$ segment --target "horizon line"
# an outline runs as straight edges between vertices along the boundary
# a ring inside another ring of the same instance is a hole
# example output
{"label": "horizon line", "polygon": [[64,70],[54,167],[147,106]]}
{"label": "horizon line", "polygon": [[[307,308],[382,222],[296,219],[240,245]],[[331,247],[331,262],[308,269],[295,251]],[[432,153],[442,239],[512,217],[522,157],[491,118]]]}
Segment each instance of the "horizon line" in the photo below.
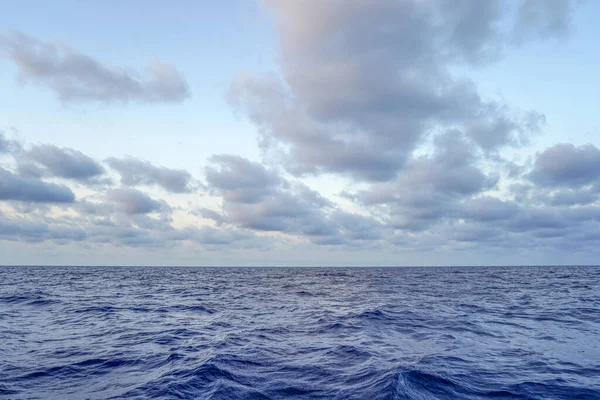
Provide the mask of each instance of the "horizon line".
{"label": "horizon line", "polygon": [[139,268],[143,267],[160,268],[504,268],[527,267],[600,267],[600,264],[511,264],[489,265],[291,265],[287,266],[285,265],[149,265],[137,264],[119,265],[115,264],[107,265],[92,265],[70,264],[66,265],[60,264],[0,264],[0,268],[15,267],[64,267],[69,268],[73,267],[92,268],[98,267],[119,268]]}

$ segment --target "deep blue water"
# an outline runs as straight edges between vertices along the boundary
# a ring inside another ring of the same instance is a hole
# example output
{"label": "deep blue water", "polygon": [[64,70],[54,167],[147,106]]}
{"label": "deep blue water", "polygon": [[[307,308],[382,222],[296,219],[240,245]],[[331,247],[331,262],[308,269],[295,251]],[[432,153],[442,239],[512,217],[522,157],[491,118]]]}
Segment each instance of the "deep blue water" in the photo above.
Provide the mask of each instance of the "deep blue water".
{"label": "deep blue water", "polygon": [[600,399],[600,267],[431,268],[260,268],[236,268],[0,267],[0,399],[287,399]]}

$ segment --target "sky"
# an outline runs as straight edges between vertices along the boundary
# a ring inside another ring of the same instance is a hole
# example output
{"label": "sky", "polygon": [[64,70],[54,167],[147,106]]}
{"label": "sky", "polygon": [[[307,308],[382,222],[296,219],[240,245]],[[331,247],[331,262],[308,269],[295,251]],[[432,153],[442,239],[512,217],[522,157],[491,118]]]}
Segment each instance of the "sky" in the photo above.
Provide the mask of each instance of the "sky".
{"label": "sky", "polygon": [[0,265],[157,265],[342,266],[598,264],[600,233],[600,80],[597,76],[600,2],[577,0],[284,0],[204,2],[65,0],[44,3],[27,0],[0,3]]}

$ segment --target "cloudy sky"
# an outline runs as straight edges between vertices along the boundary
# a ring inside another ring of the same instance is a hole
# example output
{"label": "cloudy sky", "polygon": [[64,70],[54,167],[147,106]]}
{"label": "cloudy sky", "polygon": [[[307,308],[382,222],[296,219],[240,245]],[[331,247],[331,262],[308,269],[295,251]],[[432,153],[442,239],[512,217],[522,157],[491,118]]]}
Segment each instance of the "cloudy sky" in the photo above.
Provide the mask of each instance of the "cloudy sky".
{"label": "cloudy sky", "polygon": [[598,47],[600,2],[575,0],[287,0],[199,2],[72,0],[49,2],[26,0],[0,3],[0,264],[237,265],[428,265],[599,264],[600,251],[600,88]]}

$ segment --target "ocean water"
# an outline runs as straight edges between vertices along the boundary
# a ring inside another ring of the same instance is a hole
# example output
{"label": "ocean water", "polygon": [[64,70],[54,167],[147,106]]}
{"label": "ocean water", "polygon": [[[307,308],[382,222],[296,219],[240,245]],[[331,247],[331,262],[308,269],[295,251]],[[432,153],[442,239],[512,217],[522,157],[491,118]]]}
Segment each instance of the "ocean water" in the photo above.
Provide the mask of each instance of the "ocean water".
{"label": "ocean water", "polygon": [[500,399],[600,399],[600,267],[431,268],[243,268],[67,267],[0,267],[0,399]]}

